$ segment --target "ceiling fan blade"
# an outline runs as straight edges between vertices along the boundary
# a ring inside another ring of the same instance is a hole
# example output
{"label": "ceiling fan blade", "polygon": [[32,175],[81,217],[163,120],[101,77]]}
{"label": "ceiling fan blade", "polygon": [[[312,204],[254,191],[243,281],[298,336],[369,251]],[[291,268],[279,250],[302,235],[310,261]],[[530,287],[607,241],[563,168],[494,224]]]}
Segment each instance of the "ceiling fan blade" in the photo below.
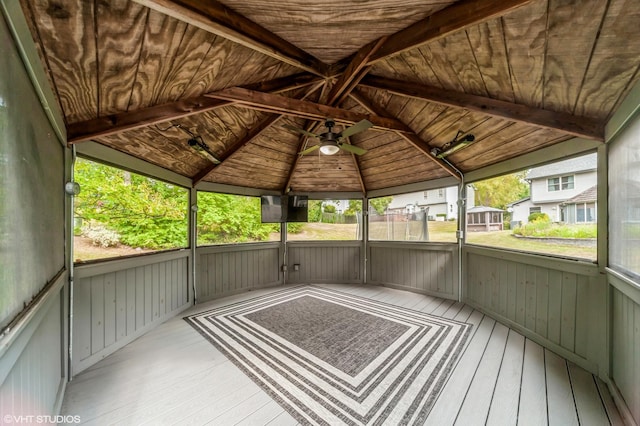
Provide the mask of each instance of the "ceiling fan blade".
{"label": "ceiling fan blade", "polygon": [[352,126],[345,129],[341,132],[341,135],[344,139],[344,137],[348,137],[373,127],[373,123],[365,119],[364,119]]}
{"label": "ceiling fan blade", "polygon": [[297,127],[285,124],[285,125],[281,126],[289,130],[308,136],[313,137],[318,137],[320,136],[313,133]]}
{"label": "ceiling fan blade", "polygon": [[344,150],[353,153],[357,155],[361,155],[366,154],[367,150],[350,144],[342,143],[344,144],[339,144],[339,147]]}
{"label": "ceiling fan blade", "polygon": [[301,155],[305,155],[310,153],[320,148],[320,147],[319,143],[318,145],[315,145],[300,152],[298,153]]}

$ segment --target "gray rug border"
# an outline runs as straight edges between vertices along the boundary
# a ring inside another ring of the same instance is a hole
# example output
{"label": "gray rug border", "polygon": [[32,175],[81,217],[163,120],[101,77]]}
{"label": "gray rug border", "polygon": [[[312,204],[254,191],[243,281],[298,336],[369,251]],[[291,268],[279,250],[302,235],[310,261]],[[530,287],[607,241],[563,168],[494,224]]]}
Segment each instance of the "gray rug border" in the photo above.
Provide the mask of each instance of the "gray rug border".
{"label": "gray rug border", "polygon": [[[239,362],[239,359],[248,364],[253,364],[232,347],[227,348],[214,339],[193,317],[209,317],[219,311],[228,311],[234,307],[255,302],[262,302],[266,305],[273,299],[282,298],[300,291],[310,289],[318,291],[324,295],[333,293],[341,297],[354,300],[361,303],[387,307],[393,311],[397,310],[405,315],[414,313],[416,317],[427,317],[431,319],[457,324],[461,327],[455,340],[449,346],[446,353],[440,358],[438,366],[446,363],[448,367],[443,375],[437,367],[433,369],[431,376],[440,375],[428,401],[436,399],[462,354],[469,336],[473,328],[473,324],[450,319],[446,319],[422,312],[402,307],[333,289],[308,285],[299,285],[249,299],[244,300],[183,317],[185,321],[189,324],[224,355],[298,421],[304,425],[310,421],[301,414],[304,413],[319,424],[328,424],[325,420],[319,417],[313,410],[302,403],[274,380],[259,369],[255,369],[261,375],[259,376]],[[434,403],[425,403],[416,421],[425,419]],[[333,413],[346,424],[360,424],[345,416],[341,413]],[[414,408],[409,417],[405,416],[405,421],[409,421],[418,406],[422,404],[422,398],[416,398],[413,403]],[[265,383],[268,383],[283,394],[292,402],[284,400]],[[454,356],[449,357],[455,346],[460,348]],[[369,421],[356,413],[350,413],[363,421]],[[420,359],[423,363],[430,358],[420,356],[413,359]],[[441,339],[445,338],[447,333],[439,333]],[[425,393],[429,390],[423,386],[421,393]],[[370,414],[374,415],[378,410],[370,410]],[[421,369],[415,369],[413,375],[417,374]],[[434,350],[439,346],[428,345]],[[397,392],[394,398],[401,398]],[[228,357],[227,352],[235,354]]]}

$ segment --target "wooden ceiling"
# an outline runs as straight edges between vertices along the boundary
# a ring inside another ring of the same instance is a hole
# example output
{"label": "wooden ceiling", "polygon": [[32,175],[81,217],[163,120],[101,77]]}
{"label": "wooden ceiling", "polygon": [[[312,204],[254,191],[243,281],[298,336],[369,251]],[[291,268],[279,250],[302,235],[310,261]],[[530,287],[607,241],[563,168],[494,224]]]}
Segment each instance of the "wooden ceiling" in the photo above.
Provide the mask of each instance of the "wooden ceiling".
{"label": "wooden ceiling", "polygon": [[[362,192],[437,179],[475,170],[576,137],[603,141],[605,123],[640,76],[640,8],[636,0],[320,0],[313,2],[298,0],[139,0],[22,0],[22,7],[65,120],[70,145],[91,140],[191,178],[194,185],[202,181],[284,192]],[[367,117],[375,126],[348,139],[350,143],[368,150],[360,157],[341,150],[338,155],[297,154],[320,141],[287,131],[285,124],[316,132],[326,131],[322,123],[331,116],[342,128]],[[475,135],[475,142],[441,161],[429,152],[452,140],[459,131]],[[187,144],[192,135],[201,137],[216,159],[205,158]]]}

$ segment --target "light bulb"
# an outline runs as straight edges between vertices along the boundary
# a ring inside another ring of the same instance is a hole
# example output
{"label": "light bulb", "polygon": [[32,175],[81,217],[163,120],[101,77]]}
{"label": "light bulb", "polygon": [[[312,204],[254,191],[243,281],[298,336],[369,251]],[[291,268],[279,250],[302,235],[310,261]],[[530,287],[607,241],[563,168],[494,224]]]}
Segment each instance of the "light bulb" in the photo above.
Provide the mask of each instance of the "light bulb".
{"label": "light bulb", "polygon": [[332,155],[336,154],[339,150],[339,146],[332,144],[328,144],[326,145],[322,145],[320,148],[320,152],[325,155]]}

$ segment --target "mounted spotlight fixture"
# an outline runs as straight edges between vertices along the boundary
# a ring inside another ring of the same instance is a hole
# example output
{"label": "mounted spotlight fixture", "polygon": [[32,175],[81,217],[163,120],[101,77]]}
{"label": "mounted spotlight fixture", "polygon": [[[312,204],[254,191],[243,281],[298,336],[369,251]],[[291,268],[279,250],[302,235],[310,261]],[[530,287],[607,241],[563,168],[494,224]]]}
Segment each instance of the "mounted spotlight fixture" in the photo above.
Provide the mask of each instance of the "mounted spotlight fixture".
{"label": "mounted spotlight fixture", "polygon": [[475,141],[475,136],[472,134],[467,134],[463,131],[459,130],[453,140],[445,144],[441,148],[435,147],[431,149],[431,153],[434,157],[439,158],[444,158],[451,154],[468,145]]}
{"label": "mounted spotlight fixture", "polygon": [[214,156],[205,142],[201,136],[195,134],[190,130],[184,127],[180,124],[172,124],[167,127],[163,129],[156,125],[156,129],[160,132],[165,132],[173,128],[177,128],[181,130],[185,133],[190,137],[186,143],[191,147],[200,155],[204,158],[213,163],[217,165],[222,162]]}
{"label": "mounted spotlight fixture", "polygon": [[211,153],[209,148],[207,144],[203,141],[202,137],[197,135],[193,135],[187,142],[189,146],[193,148],[196,152],[206,159],[210,161],[215,164],[220,164],[221,162]]}

